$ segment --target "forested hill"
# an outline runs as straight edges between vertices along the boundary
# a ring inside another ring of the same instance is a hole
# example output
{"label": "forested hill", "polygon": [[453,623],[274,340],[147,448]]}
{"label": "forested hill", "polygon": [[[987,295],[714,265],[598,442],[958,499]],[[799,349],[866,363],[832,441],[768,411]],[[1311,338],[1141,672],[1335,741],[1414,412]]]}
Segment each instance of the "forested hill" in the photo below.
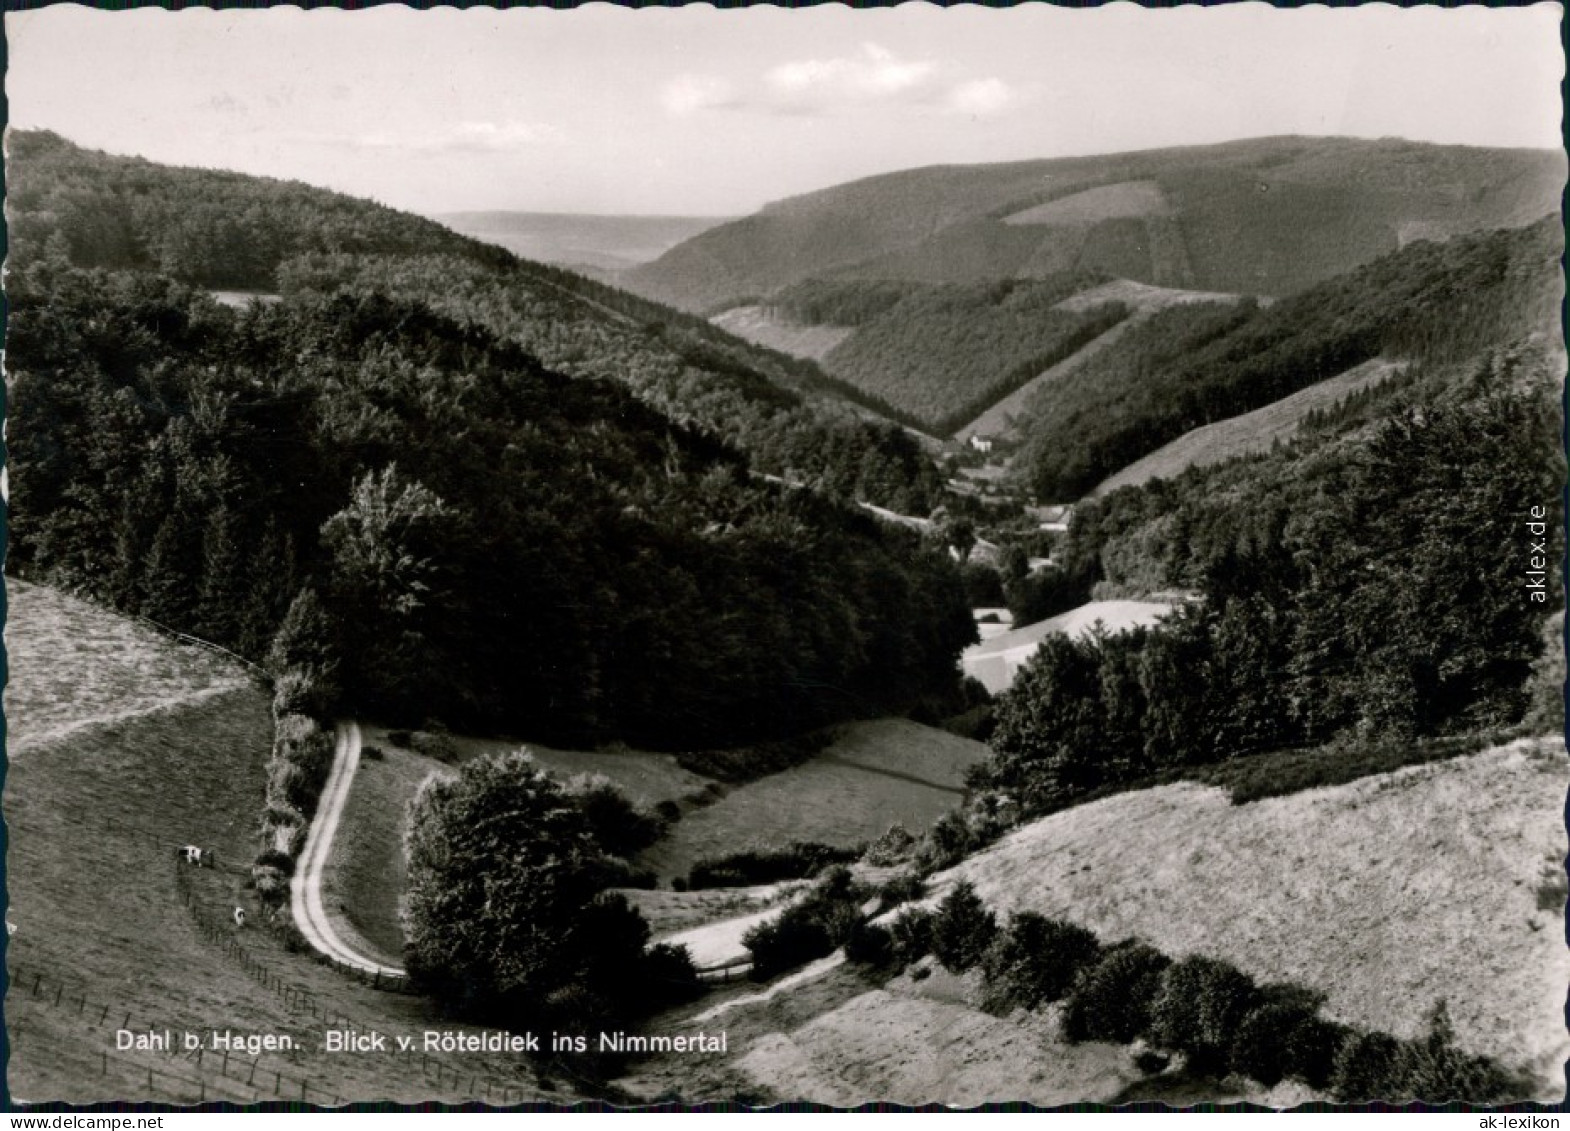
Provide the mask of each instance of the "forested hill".
{"label": "forested hill", "polygon": [[1566,161],[1563,152],[1441,146],[1389,139],[1278,137],[1185,148],[989,165],[921,168],[873,177],[778,202],[751,216],[708,230],[622,277],[643,294],[698,312],[772,293],[799,280],[828,275],[961,284],[1084,269],[1169,287],[1267,295],[1288,295],[1418,239],[1439,239],[1479,229],[1526,224],[1558,208]]}
{"label": "forested hill", "polygon": [[368,293],[313,297],[236,311],[153,272],[85,271],[49,259],[13,265],[8,276],[12,520],[8,571],[84,590],[103,602],[263,659],[272,646],[336,684],[352,708],[417,723],[428,717],[559,741],[590,742],[615,737],[662,746],[713,745],[796,732],[838,718],[897,708],[954,687],[956,653],[974,634],[953,563],[909,534],[805,492],[765,483],[724,445],[666,419],[614,383],[555,375],[512,343],[411,302]]}
{"label": "forested hill", "polygon": [[431,303],[460,321],[480,321],[565,373],[618,379],[667,415],[710,431],[749,454],[759,468],[844,499],[862,499],[905,512],[926,514],[937,504],[942,482],[914,439],[888,420],[891,412],[872,398],[823,374],[815,365],[753,346],[703,321],[558,268],[531,263],[417,217],[310,186],[224,172],[177,168],[85,150],[51,133],[15,131],[7,135],[8,212],[12,260],[21,263],[50,259],[80,267],[154,271],[196,287],[263,292],[377,287]]}
{"label": "forested hill", "polygon": [[1439,363],[1464,359],[1490,344],[1557,327],[1563,231],[1557,215],[1523,228],[1467,235],[1445,243],[1419,242],[1348,274],[1266,307],[1202,304],[1165,310],[1131,331],[1116,346],[1091,360],[1070,382],[1058,382],[1036,395],[1017,430],[1026,438],[1016,468],[1034,494],[1049,499],[1075,499],[1120,468],[1194,428],[1255,409],[1379,356]]}

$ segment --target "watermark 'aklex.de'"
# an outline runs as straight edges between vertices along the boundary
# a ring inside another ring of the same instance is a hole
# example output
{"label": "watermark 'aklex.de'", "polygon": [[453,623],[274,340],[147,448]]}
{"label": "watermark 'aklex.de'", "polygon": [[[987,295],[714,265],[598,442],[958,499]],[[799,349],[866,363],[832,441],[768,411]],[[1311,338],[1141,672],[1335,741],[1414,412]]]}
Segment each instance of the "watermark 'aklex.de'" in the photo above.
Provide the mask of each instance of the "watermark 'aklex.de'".
{"label": "watermark 'aklex.de'", "polygon": [[1526,588],[1532,601],[1545,604],[1548,600],[1547,585],[1547,570],[1549,566],[1547,508],[1535,505],[1530,508],[1530,519],[1525,525],[1530,535],[1541,540],[1532,542],[1528,564]]}

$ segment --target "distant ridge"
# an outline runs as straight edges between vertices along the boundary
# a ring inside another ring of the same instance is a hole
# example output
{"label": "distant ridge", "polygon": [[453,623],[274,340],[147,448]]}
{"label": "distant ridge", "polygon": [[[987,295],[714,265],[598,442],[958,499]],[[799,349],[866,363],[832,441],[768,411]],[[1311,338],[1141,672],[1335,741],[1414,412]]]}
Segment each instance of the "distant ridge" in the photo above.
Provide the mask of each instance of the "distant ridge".
{"label": "distant ridge", "polygon": [[1442,239],[1478,229],[1523,225],[1557,210],[1566,160],[1562,151],[1445,146],[1390,139],[1273,137],[1202,146],[973,166],[935,166],[885,174],[774,202],[753,215],[705,230],[621,277],[624,286],[692,311],[708,311],[821,275],[963,283],[1084,270],[1170,287],[1278,296],[1345,272],[1416,239]]}

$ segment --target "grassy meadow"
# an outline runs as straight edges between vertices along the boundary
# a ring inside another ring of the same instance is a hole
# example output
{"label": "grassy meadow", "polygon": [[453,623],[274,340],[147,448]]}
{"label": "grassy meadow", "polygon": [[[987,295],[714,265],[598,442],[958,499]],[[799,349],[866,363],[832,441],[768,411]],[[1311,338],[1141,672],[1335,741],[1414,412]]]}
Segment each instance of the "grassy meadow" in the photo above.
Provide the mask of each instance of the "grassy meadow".
{"label": "grassy meadow", "polygon": [[[138,1100],[181,1103],[206,1098],[299,1100],[303,1083],[307,1102],[447,1100],[540,1094],[518,1058],[495,1054],[329,1056],[320,1047],[329,1022],[409,1036],[441,1024],[424,999],[364,987],[286,946],[259,922],[261,912],[246,884],[263,794],[263,766],[272,738],[267,698],[197,655],[33,586],[14,589],[7,632],[12,668],[7,704],[28,704],[36,721],[47,708],[52,725],[10,763],[5,794],[10,938],[6,1011],[9,1093],[16,1102]],[[268,1052],[223,1062],[164,1053],[116,1051],[114,1030],[128,1023],[133,1030],[212,1030],[288,1034],[302,1047],[293,1056]],[[183,701],[169,678],[153,697],[90,695],[75,718],[59,692],[94,654],[105,664],[155,672],[206,673]],[[188,873],[196,911],[187,906],[177,883],[175,849],[186,842],[214,849],[220,867]],[[218,938],[198,929],[196,914],[224,923],[236,905],[248,908],[250,923]],[[138,652],[107,650],[114,640],[136,640]]]}
{"label": "grassy meadow", "polygon": [[1000,914],[1027,909],[1087,926],[1106,942],[1134,936],[1174,956],[1202,953],[1230,961],[1257,979],[1294,981],[1326,993],[1328,1017],[1408,1037],[1416,1035],[1438,999],[1446,999],[1461,1047],[1534,1072],[1548,1096],[1563,1094],[1562,1065],[1570,1048],[1563,1021],[1564,986],[1570,979],[1570,956],[1565,952],[1562,862],[1567,851],[1561,808],[1568,768],[1561,741],[1539,738],[1327,788],[1235,806],[1222,789],[1183,783],[1122,794],[1074,808],[1027,825],[932,881],[933,900],[963,878]]}

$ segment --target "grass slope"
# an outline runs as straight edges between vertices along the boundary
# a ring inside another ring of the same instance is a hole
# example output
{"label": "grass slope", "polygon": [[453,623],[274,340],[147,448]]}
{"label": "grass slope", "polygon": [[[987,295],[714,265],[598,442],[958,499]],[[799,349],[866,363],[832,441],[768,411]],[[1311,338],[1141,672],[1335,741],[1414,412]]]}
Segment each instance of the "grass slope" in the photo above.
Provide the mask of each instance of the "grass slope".
{"label": "grass slope", "polygon": [[130,716],[246,684],[244,670],[201,649],[174,647],[158,632],[60,591],[7,578],[9,603],[6,648],[12,677],[4,695],[9,754],[11,758],[84,725]]}
{"label": "grass slope", "polygon": [[[299,1097],[302,1082],[308,1101],[467,1101],[509,1086],[540,1095],[515,1056],[445,1053],[428,1061],[391,1052],[348,1056],[322,1051],[328,1016],[362,1029],[414,1036],[443,1024],[422,999],[364,987],[284,945],[257,922],[261,914],[245,884],[264,784],[263,765],[272,739],[269,706],[261,692],[239,686],[104,720],[69,713],[59,708],[54,736],[36,737],[8,769],[5,798],[10,936],[6,1009],[9,1089],[14,1100],[195,1102],[201,1095],[238,1100]],[[7,631],[12,663],[9,702],[35,704],[53,701],[73,669],[52,664],[54,654],[71,663],[133,629],[77,610],[64,637],[61,619],[42,614],[63,604],[56,595],[23,586],[13,599]],[[289,1034],[302,1046],[295,1056],[263,1052],[248,1086],[249,1057],[234,1057],[225,1072],[218,1058],[115,1051],[115,1030],[130,1018],[130,1028]],[[213,920],[224,923],[236,904],[250,908],[252,924],[225,936],[249,954],[249,969],[219,940],[200,932],[176,885],[174,849],[187,842],[214,848],[221,868],[190,873],[196,905]],[[137,662],[182,670],[208,662],[173,644],[141,640]]]}
{"label": "grass slope", "polygon": [[1562,1015],[1570,962],[1564,942],[1562,862],[1567,848],[1561,810],[1568,772],[1561,740],[1525,740],[1448,762],[1414,767],[1344,785],[1234,807],[1222,790],[1184,783],[1110,797],[1032,823],[933,880],[934,900],[960,879],[970,879],[985,902],[1002,913],[1026,909],[1084,924],[1106,941],[1136,936],[1175,956],[1200,953],[1228,959],[1259,980],[1291,980],[1326,992],[1330,1016],[1412,1037],[1437,999],[1446,998],[1461,1046],[1537,1073],[1546,1097],[1563,1095],[1562,1065],[1570,1048]]}
{"label": "grass slope", "polygon": [[1099,496],[1121,487],[1138,485],[1152,479],[1173,477],[1192,466],[1204,466],[1240,456],[1269,450],[1275,442],[1289,440],[1304,417],[1317,410],[1330,408],[1347,396],[1380,383],[1400,369],[1400,363],[1381,358],[1364,363],[1254,411],[1194,429],[1105,479],[1091,493]]}
{"label": "grass slope", "polygon": [[879,836],[895,821],[914,831],[924,828],[955,805],[963,789],[963,769],[987,756],[984,745],[905,720],[888,719],[854,724],[842,728],[835,742],[807,763],[732,790],[714,804],[686,814],[663,840],[645,852],[641,860],[663,878],[684,875],[699,858],[730,854],[756,845],[781,846],[798,839],[847,846]]}

